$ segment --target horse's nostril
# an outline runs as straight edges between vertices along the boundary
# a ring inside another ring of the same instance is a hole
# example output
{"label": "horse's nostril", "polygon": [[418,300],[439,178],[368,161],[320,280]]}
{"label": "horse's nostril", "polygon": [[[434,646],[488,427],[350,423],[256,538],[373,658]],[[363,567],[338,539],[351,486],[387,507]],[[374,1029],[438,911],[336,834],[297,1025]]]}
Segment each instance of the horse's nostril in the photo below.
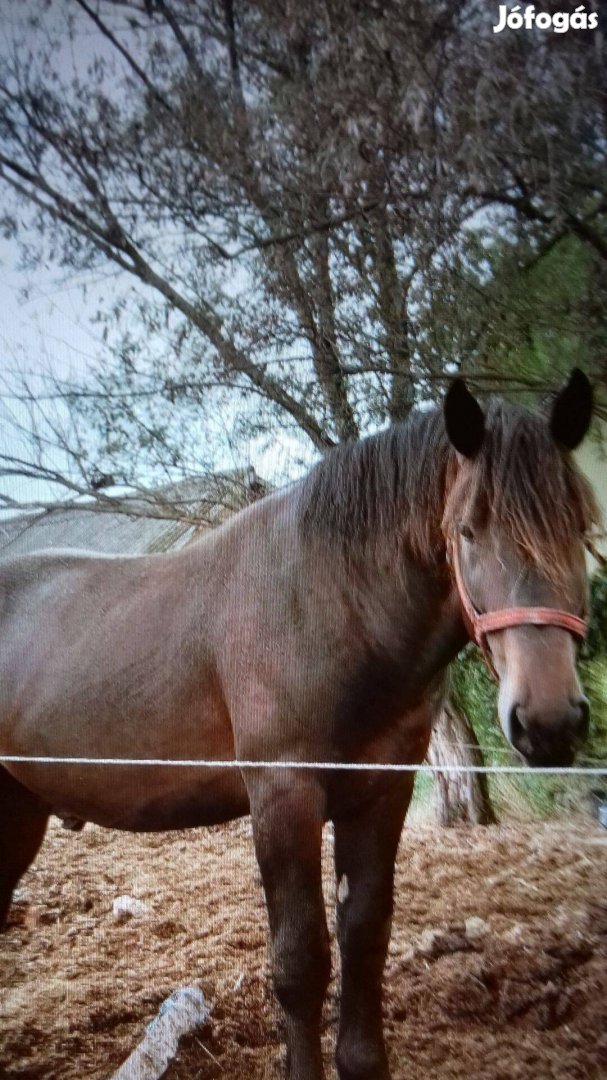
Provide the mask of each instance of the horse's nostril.
{"label": "horse's nostril", "polygon": [[586,698],[581,698],[575,702],[575,707],[577,711],[577,720],[575,726],[575,736],[581,741],[586,739],[589,731],[590,711],[589,703]]}
{"label": "horse's nostril", "polygon": [[519,712],[520,706],[514,705],[510,712],[510,731],[511,739],[514,741],[524,730],[521,718]]}
{"label": "horse's nostril", "polygon": [[532,752],[532,744],[527,731],[525,716],[524,711],[521,705],[516,704],[511,708],[509,720],[510,740],[513,746],[522,754],[526,757],[530,756]]}

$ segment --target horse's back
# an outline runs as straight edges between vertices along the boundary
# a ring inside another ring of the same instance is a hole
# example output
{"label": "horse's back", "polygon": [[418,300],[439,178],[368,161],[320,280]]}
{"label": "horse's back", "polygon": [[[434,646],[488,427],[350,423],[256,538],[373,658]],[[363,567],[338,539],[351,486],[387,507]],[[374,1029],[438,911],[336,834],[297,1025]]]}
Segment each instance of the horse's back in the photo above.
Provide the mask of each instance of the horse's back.
{"label": "horse's back", "polygon": [[[168,556],[115,557],[68,551],[38,553],[0,562],[0,752],[12,755],[104,758],[231,759],[235,755],[230,719],[214,674],[213,660],[198,614],[204,606],[204,592],[191,590],[191,562]],[[239,774],[229,770],[129,767],[110,769],[89,765],[83,778],[82,767],[63,765],[55,767],[24,763],[9,766],[16,778],[51,805],[81,818],[130,829],[170,828],[221,820],[246,811],[247,801]]]}
{"label": "horse's back", "polygon": [[183,568],[172,556],[115,556],[67,549],[60,551],[41,551],[0,561],[0,671],[11,681],[7,664],[16,664],[18,658],[30,668],[35,661],[40,677],[60,669],[73,672],[74,684],[85,682],[93,670],[114,678],[131,661],[146,657],[151,662],[156,652],[162,650],[167,657],[179,652],[183,639],[188,636],[188,580]]}
{"label": "horse's back", "polygon": [[[104,555],[67,549],[63,550],[43,550],[0,560],[0,671],[3,657],[25,647],[32,637],[39,638],[44,634],[57,633],[59,626],[74,633],[92,621],[98,621],[100,612],[110,604],[129,594],[144,571],[145,559]],[[56,643],[62,644],[60,635]]]}
{"label": "horse's back", "polygon": [[5,600],[45,593],[55,585],[58,587],[60,582],[65,587],[69,580],[82,579],[92,573],[110,569],[110,575],[116,577],[131,569],[132,565],[146,561],[144,556],[107,555],[93,551],[66,548],[62,549],[41,549],[30,553],[0,557],[0,618],[1,618]]}

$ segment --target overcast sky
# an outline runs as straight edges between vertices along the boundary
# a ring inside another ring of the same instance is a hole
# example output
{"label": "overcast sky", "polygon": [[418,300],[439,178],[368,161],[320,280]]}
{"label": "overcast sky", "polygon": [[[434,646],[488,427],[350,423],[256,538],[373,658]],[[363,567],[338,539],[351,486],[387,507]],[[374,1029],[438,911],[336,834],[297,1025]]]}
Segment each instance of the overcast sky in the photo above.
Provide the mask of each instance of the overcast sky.
{"label": "overcast sky", "polygon": [[[82,297],[82,285],[87,276],[69,277],[58,267],[49,265],[35,272],[23,269],[19,241],[1,239],[0,244],[0,309],[3,315],[0,325],[0,438],[4,452],[19,452],[19,443],[11,419],[25,420],[25,412],[10,396],[14,371],[25,372],[31,376],[33,386],[42,393],[45,385],[44,374],[50,370],[61,377],[77,374],[82,376],[101,352],[96,329],[90,322],[96,306],[95,288],[92,282],[87,302]],[[26,0],[17,4],[12,0],[0,0],[0,55],[10,54],[16,40],[27,40],[35,51],[35,35],[28,24],[28,16],[34,9],[39,16],[41,7],[39,0]],[[22,479],[2,480],[2,490],[21,501],[58,496],[47,485],[35,484]],[[85,64],[100,43],[87,34],[79,43],[77,53],[81,63]],[[64,73],[74,69],[75,55],[66,33],[66,50],[58,59]],[[45,15],[57,26],[61,7],[56,5]]]}
{"label": "overcast sky", "polygon": [[[0,301],[3,317],[0,323],[0,441],[4,453],[18,453],[19,443],[12,421],[26,419],[22,407],[11,398],[10,387],[14,371],[27,372],[37,392],[44,393],[46,373],[50,371],[63,378],[76,377],[80,383],[92,365],[111,359],[101,337],[101,327],[92,322],[102,297],[107,304],[109,297],[133,286],[131,279],[107,269],[78,275],[51,264],[36,271],[22,269],[19,241],[0,239]],[[315,457],[298,439],[280,435],[269,450],[254,442],[244,451],[244,459],[237,464],[253,464],[259,473],[268,478],[283,479],[302,468],[294,463],[303,456],[310,463]],[[0,0],[0,56],[13,48],[14,39],[28,36],[35,50],[35,34],[28,26],[28,10],[40,14],[40,0]],[[93,54],[108,53],[112,46],[87,22],[75,50],[66,32],[64,49],[56,56],[63,74],[68,76],[74,68],[83,73]],[[46,485],[25,480],[3,478],[1,490],[22,502],[61,497],[61,492]],[[220,435],[215,468],[231,469],[236,463],[227,437],[223,449]],[[54,30],[66,7],[59,3],[51,6],[44,18],[53,19]],[[228,435],[229,417],[222,420]],[[87,287],[85,297],[82,288],[84,282]]]}

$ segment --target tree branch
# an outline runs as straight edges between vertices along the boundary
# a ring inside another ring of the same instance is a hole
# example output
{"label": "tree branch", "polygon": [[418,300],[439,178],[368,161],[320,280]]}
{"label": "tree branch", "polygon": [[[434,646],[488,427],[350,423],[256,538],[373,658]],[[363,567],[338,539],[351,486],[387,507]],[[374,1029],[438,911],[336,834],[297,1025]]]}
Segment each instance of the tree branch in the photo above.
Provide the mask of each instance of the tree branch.
{"label": "tree branch", "polygon": [[[75,0],[80,7],[125,60],[131,69],[146,87],[155,100],[159,102],[166,111],[173,112],[172,107],[161,92],[155,87],[145,72],[110,30],[100,17],[90,7],[85,0]],[[160,7],[159,0],[156,0],[156,6]]]}

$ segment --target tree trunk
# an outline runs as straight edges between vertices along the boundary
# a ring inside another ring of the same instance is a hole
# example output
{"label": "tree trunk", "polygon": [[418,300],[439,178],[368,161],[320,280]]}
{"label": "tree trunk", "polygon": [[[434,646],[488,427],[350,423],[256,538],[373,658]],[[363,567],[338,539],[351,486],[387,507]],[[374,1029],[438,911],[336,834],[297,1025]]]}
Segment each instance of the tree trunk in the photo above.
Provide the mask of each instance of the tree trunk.
{"label": "tree trunk", "polygon": [[[437,820],[441,825],[450,826],[457,824],[494,824],[497,819],[490,800],[486,774],[470,772],[453,773],[437,771],[435,775],[435,804]],[[474,732],[466,716],[457,710],[452,701],[447,699],[433,733],[426,760],[430,764],[438,767],[445,765],[479,766],[485,764]]]}
{"label": "tree trunk", "polygon": [[392,372],[388,412],[392,423],[405,419],[415,403],[415,392],[411,376],[411,359],[406,287],[399,274],[396,256],[384,207],[379,207],[373,217],[375,247],[374,252],[375,271],[377,282],[378,305],[384,332],[383,343]]}

